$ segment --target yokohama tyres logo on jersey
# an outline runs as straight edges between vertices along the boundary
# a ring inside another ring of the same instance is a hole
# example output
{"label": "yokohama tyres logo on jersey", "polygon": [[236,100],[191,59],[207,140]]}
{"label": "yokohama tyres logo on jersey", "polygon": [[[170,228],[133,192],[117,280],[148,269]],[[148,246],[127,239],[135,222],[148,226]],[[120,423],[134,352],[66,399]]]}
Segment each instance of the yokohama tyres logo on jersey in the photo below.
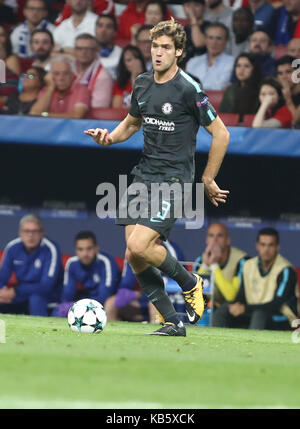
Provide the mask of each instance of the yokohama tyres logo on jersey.
{"label": "yokohama tyres logo on jersey", "polygon": [[151,117],[143,117],[144,123],[152,125],[157,126],[159,131],[174,131],[175,129],[175,123],[172,121],[167,121],[158,119]]}

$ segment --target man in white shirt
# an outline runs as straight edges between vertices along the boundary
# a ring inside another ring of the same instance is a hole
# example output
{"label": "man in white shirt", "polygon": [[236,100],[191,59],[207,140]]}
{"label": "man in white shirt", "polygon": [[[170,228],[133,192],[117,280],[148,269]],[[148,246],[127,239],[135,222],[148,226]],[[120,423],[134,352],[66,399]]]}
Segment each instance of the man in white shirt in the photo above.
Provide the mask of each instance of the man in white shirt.
{"label": "man in white shirt", "polygon": [[115,38],[117,31],[117,22],[115,17],[111,14],[101,14],[97,19],[96,23],[95,34],[100,50],[99,54],[101,59],[102,64],[109,72],[114,80],[116,79],[116,71],[122,52],[121,47],[115,45]]}
{"label": "man in white shirt", "polygon": [[97,19],[97,15],[89,10],[88,9],[90,5],[90,0],[69,0],[68,3],[71,7],[72,13],[71,17],[65,20],[55,29],[54,33],[54,37],[55,45],[54,52],[63,52],[71,54],[74,54],[75,39],[79,35],[83,33],[88,33],[95,36],[95,24]]}
{"label": "man in white shirt", "polygon": [[228,41],[229,33],[228,29],[224,24],[215,22],[217,23],[211,23],[205,30],[207,53],[203,55],[193,57],[187,62],[186,71],[200,80],[205,91],[206,90],[223,90],[230,79],[234,63],[234,57],[225,53],[225,48]]}
{"label": "man in white shirt", "polygon": [[13,52],[21,58],[29,58],[33,57],[33,53],[31,49],[31,36],[32,32],[36,29],[46,29],[53,33],[55,28],[53,24],[46,20],[47,12],[46,4],[44,0],[27,0],[27,1],[24,7],[23,13],[26,19],[23,23],[19,24],[13,31],[11,35],[11,41],[13,49]]}

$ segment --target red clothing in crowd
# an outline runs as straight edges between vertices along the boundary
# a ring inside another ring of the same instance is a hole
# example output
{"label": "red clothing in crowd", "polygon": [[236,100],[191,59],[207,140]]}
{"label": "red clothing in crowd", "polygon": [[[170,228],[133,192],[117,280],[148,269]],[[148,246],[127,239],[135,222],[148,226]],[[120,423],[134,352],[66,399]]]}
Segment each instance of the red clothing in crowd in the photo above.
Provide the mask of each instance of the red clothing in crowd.
{"label": "red clothing in crowd", "polygon": [[295,32],[293,37],[296,38],[300,38],[300,20],[299,18],[296,26]]}
{"label": "red clothing in crowd", "polygon": [[[61,95],[55,90],[52,97],[50,105],[49,113],[54,113],[58,114],[65,113],[71,113],[76,105],[86,105],[89,111],[90,105],[90,94],[86,85],[78,84],[74,83],[65,95]],[[45,87],[39,92],[38,99],[47,91],[47,87]]]}
{"label": "red clothing in crowd", "polygon": [[122,88],[119,86],[117,82],[114,83],[113,92],[113,96],[118,95],[123,97],[123,106],[121,107],[129,107],[131,98],[132,88],[131,82],[129,79],[126,86]]}
{"label": "red clothing in crowd", "polygon": [[272,119],[276,119],[281,122],[282,126],[282,128],[291,128],[293,120],[293,117],[291,112],[286,105],[284,105],[276,111],[274,115],[273,114]]}
{"label": "red clothing in crowd", "polygon": [[[102,13],[109,14],[115,14],[114,0],[93,0],[93,10],[97,15],[101,15]],[[57,18],[55,22],[55,25],[59,25],[61,22],[68,18],[72,15],[72,12],[70,6],[66,3],[61,13]]]}
{"label": "red clothing in crowd", "polygon": [[118,29],[117,38],[131,40],[131,35],[130,28],[135,24],[144,25],[145,19],[145,11],[140,12],[136,10],[136,4],[134,0],[131,0],[126,8],[122,13],[119,18],[119,22]]}

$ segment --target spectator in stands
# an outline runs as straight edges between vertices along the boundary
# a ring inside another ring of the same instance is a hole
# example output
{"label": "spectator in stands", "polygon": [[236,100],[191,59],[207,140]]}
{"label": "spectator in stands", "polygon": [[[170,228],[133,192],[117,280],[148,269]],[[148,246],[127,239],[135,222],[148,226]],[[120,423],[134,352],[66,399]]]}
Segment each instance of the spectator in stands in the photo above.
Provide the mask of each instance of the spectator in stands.
{"label": "spectator in stands", "polygon": [[272,37],[274,41],[275,45],[287,45],[289,41],[293,38],[296,28],[297,23],[300,17],[300,0],[283,0],[283,6],[276,9],[275,12],[273,22],[273,28]]}
{"label": "spectator in stands", "polygon": [[282,92],[282,87],[278,81],[274,78],[270,77],[271,78],[266,78],[261,82],[259,92],[259,98],[260,106],[253,120],[252,127],[257,128],[263,127],[266,128],[291,128],[293,121],[293,117],[292,113],[286,105]]}
{"label": "spectator in stands", "polygon": [[261,30],[271,34],[272,22],[274,15],[274,7],[266,0],[249,0],[249,7],[252,12],[254,16],[254,30]]}
{"label": "spectator in stands", "polygon": [[185,27],[186,37],[187,35],[186,44],[186,49],[185,47],[186,54],[183,60],[185,64],[191,58],[196,55],[201,55],[206,52],[206,48],[205,29],[210,22],[204,20],[205,0],[184,0],[183,4],[184,10],[186,16],[190,23]]}
{"label": "spectator in stands", "polygon": [[100,51],[99,53],[101,58],[102,64],[110,73],[113,79],[116,79],[116,71],[122,52],[121,48],[115,44],[115,38],[117,31],[117,21],[115,17],[110,14],[105,15],[101,14],[97,19],[96,24],[96,28],[95,33],[98,44],[100,47]]}
{"label": "spectator in stands", "polygon": [[90,95],[87,86],[78,83],[74,81],[75,75],[75,69],[72,60],[66,57],[56,57],[51,62],[51,71],[45,76],[46,87],[41,90],[38,96],[38,100],[33,106],[30,111],[31,115],[49,116],[64,118],[83,118],[88,113],[90,106]]}
{"label": "spectator in stands", "polygon": [[33,31],[31,39],[31,47],[33,54],[35,58],[34,62],[31,65],[41,67],[47,72],[51,71],[50,70],[51,55],[54,45],[54,40],[52,34],[49,30],[45,29],[37,29]]}
{"label": "spectator in stands", "polygon": [[159,22],[167,20],[170,18],[170,14],[168,11],[167,7],[167,3],[163,0],[149,0],[146,6],[145,11],[145,23],[146,25],[150,25],[153,27],[159,23]]}
{"label": "spectator in stands", "polygon": [[16,16],[13,9],[10,7],[4,4],[4,0],[0,0],[0,24],[12,24],[16,22]]}
{"label": "spectator in stands", "polygon": [[193,57],[187,62],[186,71],[192,75],[196,76],[202,83],[204,90],[223,90],[230,79],[234,63],[234,57],[225,53],[225,48],[228,41],[229,32],[226,26],[219,22],[209,24],[205,31],[207,53],[202,55]]}
{"label": "spectator in stands", "polygon": [[260,69],[262,76],[276,76],[276,61],[272,54],[273,47],[273,43],[270,37],[266,32],[262,31],[254,31],[250,37],[249,52],[253,54],[257,55],[257,59]]}
{"label": "spectator in stands", "polygon": [[73,56],[74,52],[75,40],[77,36],[83,33],[88,33],[95,36],[95,26],[97,19],[97,15],[89,10],[90,0],[69,0],[68,4],[70,5],[72,11],[72,15],[61,23],[54,31],[54,39],[55,43],[54,52],[72,54]]}
{"label": "spectator in stands", "polygon": [[232,27],[230,34],[230,39],[225,51],[236,58],[239,54],[243,52],[247,52],[249,47],[250,41],[250,34],[252,33],[253,29],[254,20],[252,12],[247,8],[240,8],[235,10],[233,14]]}
{"label": "spectator in stands", "polygon": [[287,46],[287,54],[295,58],[300,59],[300,37],[296,38],[294,38],[290,40]]}
{"label": "spectator in stands", "polygon": [[297,108],[300,104],[300,82],[296,83],[292,78],[293,73],[295,70],[292,65],[292,63],[295,59],[293,56],[285,55],[277,60],[277,79],[282,87],[282,91],[285,101],[286,105],[292,113],[295,122],[297,115]]}
{"label": "spectator in stands", "polygon": [[244,114],[254,114],[257,110],[257,104],[259,83],[261,79],[259,69],[256,63],[256,59],[253,54],[243,53],[236,58],[234,66],[234,72],[235,82],[228,86],[225,91],[219,110],[220,112],[227,113],[240,113],[240,122],[242,122]]}
{"label": "spectator in stands", "polygon": [[24,15],[26,19],[23,23],[19,24],[13,31],[11,35],[11,40],[13,48],[13,52],[21,58],[29,58],[34,56],[31,49],[31,35],[34,30],[38,28],[41,29],[48,29],[51,33],[55,28],[53,24],[46,20],[47,14],[47,9],[45,0],[27,0],[24,9]]}
{"label": "spectator in stands", "polygon": [[148,0],[130,0],[126,8],[119,17],[118,38],[130,41],[132,36],[131,32],[135,33],[137,26],[144,25],[145,19],[145,10]]}
{"label": "spectator in stands", "polygon": [[213,287],[214,307],[217,308],[225,302],[233,301],[237,294],[240,281],[240,273],[244,263],[248,258],[245,252],[235,247],[231,246],[231,239],[227,227],[221,223],[214,223],[209,226],[207,230],[205,251],[194,261],[193,271],[202,274],[209,274],[214,273],[214,278],[215,282]]}
{"label": "spectator in stands", "polygon": [[[115,13],[114,1],[112,0],[93,0],[92,5],[94,13],[98,15],[107,14],[111,14],[113,17]],[[60,25],[62,21],[66,20],[67,18],[71,17],[72,13],[72,10],[69,4],[65,4],[64,8],[55,21],[55,25]]]}
{"label": "spectator in stands", "polygon": [[94,299],[101,303],[107,310],[108,320],[111,320],[110,303],[117,291],[120,279],[120,272],[117,263],[111,255],[100,251],[94,233],[90,231],[81,231],[76,235],[75,242],[75,246],[76,256],[69,258],[65,266],[64,283],[61,299],[61,303],[52,315],[65,317],[73,302],[79,299],[88,298]]}
{"label": "spectator in stands", "polygon": [[17,55],[13,53],[12,48],[12,46],[10,38],[4,26],[0,25],[0,44],[1,54],[0,59],[4,60],[6,64],[6,67],[12,72],[18,76],[20,76],[21,72],[21,69],[20,62]]}
{"label": "spectator in stands", "polygon": [[[51,240],[45,237],[44,229],[41,219],[32,214],[28,214],[21,219],[19,225],[19,237],[9,242],[5,249],[0,270],[0,312],[11,313],[27,313],[38,316],[48,316],[48,304],[58,299],[59,293],[58,287],[61,273],[61,253],[58,245]],[[8,285],[13,272],[16,276],[17,284]]]}
{"label": "spectator in stands", "polygon": [[140,27],[136,33],[134,46],[135,44],[140,50],[143,56],[147,71],[151,71],[152,69],[152,62],[151,49],[152,43],[150,37],[150,31],[152,27],[149,25],[144,25]]}
{"label": "spectator in stands", "polygon": [[87,85],[91,98],[91,108],[107,107],[111,107],[112,97],[113,80],[107,69],[103,66],[102,61],[98,54],[98,47],[96,38],[87,33],[84,33],[76,37],[75,46],[75,66],[77,82],[83,85]]}
{"label": "spectator in stands", "polygon": [[204,14],[204,19],[207,21],[212,22],[216,22],[223,23],[229,30],[232,26],[232,19],[233,11],[231,7],[225,6],[223,0],[206,0],[206,10]]}
{"label": "spectator in stands", "polygon": [[[112,301],[113,307],[112,314],[114,310],[114,320],[135,321],[148,321],[151,323],[158,323],[162,321],[162,317],[157,311],[147,296],[142,290],[136,279],[131,267],[126,259],[125,259],[119,288],[114,301]],[[166,248],[177,260],[182,261],[184,260],[183,254],[180,248],[175,244],[167,240],[162,243]],[[182,298],[182,293],[180,292],[179,302],[181,302],[181,308],[176,308],[176,311],[181,312],[185,312],[185,306],[184,301]],[[164,276],[164,282],[167,284],[168,278]],[[173,295],[174,301],[176,301],[176,296]],[[176,302],[173,302],[174,306],[176,307]]]}
{"label": "spectator in stands", "polygon": [[140,74],[146,71],[145,63],[143,56],[141,52],[136,46],[128,45],[124,49],[122,54],[120,60],[117,70],[117,79],[114,86],[113,90],[113,94],[112,107],[116,108],[125,107],[129,107],[130,103],[131,95],[135,78]]}
{"label": "spectator in stands", "polygon": [[44,80],[45,72],[42,68],[38,67],[31,66],[22,76],[22,80],[21,91],[20,91],[9,96],[6,102],[0,111],[1,114],[17,115],[27,115],[34,104],[40,91],[44,85]]}
{"label": "spectator in stands", "polygon": [[259,255],[246,261],[243,266],[240,287],[237,295],[232,303],[225,303],[214,313],[213,326],[257,329],[270,329],[291,330],[291,321],[297,318],[297,300],[295,295],[295,291],[297,286],[297,274],[289,261],[279,254],[280,245],[278,232],[272,228],[264,228],[258,232],[256,248]]}

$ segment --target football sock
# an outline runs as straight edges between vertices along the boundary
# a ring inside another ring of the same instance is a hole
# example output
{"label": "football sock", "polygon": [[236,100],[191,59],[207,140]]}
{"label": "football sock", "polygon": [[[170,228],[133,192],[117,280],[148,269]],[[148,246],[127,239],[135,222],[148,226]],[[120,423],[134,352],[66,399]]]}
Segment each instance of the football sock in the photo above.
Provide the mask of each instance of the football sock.
{"label": "football sock", "polygon": [[153,304],[166,321],[178,324],[180,321],[178,317],[175,309],[170,299],[165,290],[164,286],[164,282],[159,270],[152,265],[142,272],[135,275],[142,288],[147,295],[149,299]]}
{"label": "football sock", "polygon": [[190,273],[167,251],[167,255],[165,259],[161,265],[156,267],[169,277],[176,281],[184,292],[191,290],[195,286],[196,282],[195,276]]}

